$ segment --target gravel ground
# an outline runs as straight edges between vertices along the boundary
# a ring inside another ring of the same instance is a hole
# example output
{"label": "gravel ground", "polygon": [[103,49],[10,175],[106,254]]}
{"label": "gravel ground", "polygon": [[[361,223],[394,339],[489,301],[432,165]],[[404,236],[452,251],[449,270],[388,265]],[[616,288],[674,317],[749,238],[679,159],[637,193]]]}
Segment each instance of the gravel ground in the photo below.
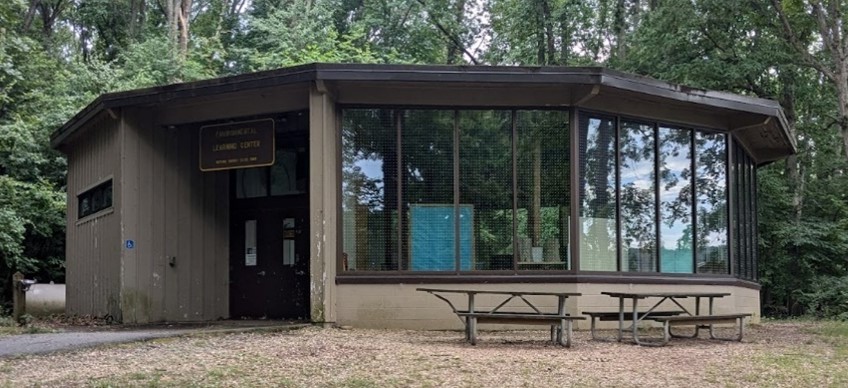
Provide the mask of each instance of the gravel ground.
{"label": "gravel ground", "polygon": [[[478,346],[470,346],[463,341],[459,332],[439,331],[342,330],[313,327],[282,333],[250,333],[173,338],[54,354],[0,360],[0,386],[279,386],[302,387],[438,386],[509,387],[540,386],[661,386],[665,387],[752,386],[838,386],[845,382],[827,371],[848,369],[848,357],[825,338],[810,333],[814,323],[770,323],[750,326],[743,343],[705,340],[673,340],[669,346],[659,348],[641,347],[626,343],[591,341],[588,332],[575,332],[575,344],[570,350],[546,342],[547,331],[480,332]],[[805,360],[799,365],[783,362],[786,356],[790,361]],[[793,374],[792,367],[804,370],[800,377]],[[820,374],[809,368],[821,368]]]}

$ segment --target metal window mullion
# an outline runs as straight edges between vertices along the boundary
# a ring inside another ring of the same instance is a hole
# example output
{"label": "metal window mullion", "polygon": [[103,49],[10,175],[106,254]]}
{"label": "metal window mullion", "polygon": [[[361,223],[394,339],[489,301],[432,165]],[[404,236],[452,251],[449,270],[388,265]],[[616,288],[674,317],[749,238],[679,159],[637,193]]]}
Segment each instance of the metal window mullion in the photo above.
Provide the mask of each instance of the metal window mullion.
{"label": "metal window mullion", "polygon": [[697,223],[698,219],[697,215],[698,207],[698,200],[697,181],[696,176],[697,172],[696,168],[697,168],[695,148],[696,130],[686,130],[689,131],[690,145],[690,157],[691,173],[690,179],[692,200],[690,205],[692,213],[691,219],[692,225],[692,242],[693,251],[691,260],[693,264],[693,274],[698,273],[697,263],[698,261],[698,227]]}
{"label": "metal window mullion", "polygon": [[578,271],[580,267],[579,247],[580,231],[580,220],[579,216],[580,206],[580,165],[585,161],[580,158],[580,113],[577,108],[572,107],[569,114],[570,140],[570,149],[571,153],[570,158],[570,200],[571,218],[569,223],[570,231],[570,266],[572,271]]}
{"label": "metal window mullion", "polygon": [[733,181],[731,177],[733,169],[733,156],[731,150],[732,136],[728,135],[723,135],[725,149],[725,198],[726,202],[725,211],[725,218],[727,227],[726,234],[728,262],[727,265],[728,274],[738,277],[738,272],[734,267],[736,263],[733,247],[735,242],[733,235],[732,209],[735,204],[735,200],[733,197]]}
{"label": "metal window mullion", "polygon": [[614,152],[615,158],[614,185],[615,195],[614,193],[616,216],[616,229],[615,242],[616,246],[615,253],[616,267],[618,272],[622,272],[622,248],[621,244],[622,240],[621,235],[622,234],[621,229],[622,224],[621,219],[621,197],[620,188],[621,184],[620,180],[621,156],[620,146],[621,126],[621,118],[616,115],[614,125]]}
{"label": "metal window mullion", "polygon": [[396,208],[398,220],[397,221],[397,243],[398,271],[403,271],[403,251],[404,247],[403,242],[403,234],[404,216],[405,212],[403,208],[403,192],[402,188],[403,182],[402,157],[403,159],[402,144],[402,120],[403,110],[395,110],[394,113],[396,129],[396,185],[397,189]]}
{"label": "metal window mullion", "polygon": [[661,273],[661,254],[662,250],[661,229],[662,218],[661,209],[661,197],[659,192],[660,188],[660,138],[659,125],[654,123],[654,184],[655,206],[655,218],[656,248],[655,256],[656,264],[656,271]]}
{"label": "metal window mullion", "polygon": [[516,110],[511,110],[511,119],[512,173],[512,237],[513,255],[512,259],[514,271],[518,272],[518,234],[517,223],[518,197],[517,193],[518,189],[517,168],[517,144],[518,140],[517,129],[517,114]]}
{"label": "metal window mullion", "polygon": [[758,274],[759,247],[758,243],[759,239],[758,230],[759,232],[758,219],[758,199],[757,170],[756,163],[752,161],[752,182],[751,186],[752,196],[752,226],[753,230],[752,235],[753,239],[752,250],[752,256],[751,260],[752,264],[752,280],[757,281],[759,277]]}
{"label": "metal window mullion", "polygon": [[455,270],[457,274],[461,271],[460,222],[460,201],[459,178],[460,168],[459,164],[460,152],[459,140],[460,142],[459,114],[459,110],[454,110],[454,122],[453,135],[454,139],[453,154],[453,164],[454,208],[454,238]]}

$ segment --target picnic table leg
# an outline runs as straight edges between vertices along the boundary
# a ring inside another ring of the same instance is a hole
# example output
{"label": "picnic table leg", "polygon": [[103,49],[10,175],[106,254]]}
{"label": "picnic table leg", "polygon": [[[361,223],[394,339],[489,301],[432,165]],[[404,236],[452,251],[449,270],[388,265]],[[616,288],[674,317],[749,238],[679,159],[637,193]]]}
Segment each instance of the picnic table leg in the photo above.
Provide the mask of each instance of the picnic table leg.
{"label": "picnic table leg", "polygon": [[624,299],[623,297],[619,297],[619,319],[618,338],[618,342],[622,342],[623,333],[624,311]]}
{"label": "picnic table leg", "polygon": [[730,337],[728,338],[715,336],[712,330],[712,326],[711,324],[710,337],[711,339],[729,341],[741,341],[743,337],[744,333],[744,317],[740,317],[736,319],[738,327],[737,337]]}
{"label": "picnic table leg", "polygon": [[[698,325],[695,325],[694,331],[692,335],[682,335],[676,334],[669,328],[667,329],[671,337],[678,338],[698,338],[699,332]],[[695,315],[700,315],[700,297],[696,297],[695,300]],[[692,314],[684,309],[685,313],[692,315]],[[678,305],[679,307],[679,302]]]}
{"label": "picnic table leg", "polygon": [[[632,323],[632,332],[634,341],[638,342],[638,311],[637,306],[638,302],[638,298],[633,298],[633,303],[632,310],[633,314]],[[622,321],[620,321],[620,325],[624,325]]]}
{"label": "picnic table leg", "polygon": [[[563,331],[565,331],[565,326],[566,320],[562,319],[560,323],[558,330],[556,330],[556,341],[563,345],[564,345],[563,340]],[[564,315],[565,311],[565,297],[560,295],[558,298],[558,307],[557,312],[560,316]],[[570,337],[569,340],[570,343]]]}
{"label": "picnic table leg", "polygon": [[[709,297],[709,315],[713,315],[714,299],[714,297]],[[714,331],[714,327],[713,325],[709,325],[709,334],[711,339],[715,338]]]}
{"label": "picnic table leg", "polygon": [[[559,343],[567,348],[571,348],[572,339],[573,323],[571,320],[567,320],[563,319],[560,324],[559,337]],[[566,339],[563,342],[563,337]]]}
{"label": "picnic table leg", "polygon": [[[476,345],[476,317],[468,316],[466,320],[467,340],[471,342],[472,345]],[[475,313],[474,298],[474,293],[468,293],[468,309],[469,313]]]}

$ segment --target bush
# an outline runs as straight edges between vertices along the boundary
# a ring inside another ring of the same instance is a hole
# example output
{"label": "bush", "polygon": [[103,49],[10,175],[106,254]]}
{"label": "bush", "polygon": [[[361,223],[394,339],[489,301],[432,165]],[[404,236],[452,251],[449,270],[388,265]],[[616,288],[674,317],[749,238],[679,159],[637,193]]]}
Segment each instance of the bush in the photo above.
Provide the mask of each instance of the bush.
{"label": "bush", "polygon": [[838,276],[819,276],[811,283],[809,291],[800,293],[797,300],[801,303],[808,314],[821,318],[835,319],[843,321],[848,321],[848,276],[836,277]]}

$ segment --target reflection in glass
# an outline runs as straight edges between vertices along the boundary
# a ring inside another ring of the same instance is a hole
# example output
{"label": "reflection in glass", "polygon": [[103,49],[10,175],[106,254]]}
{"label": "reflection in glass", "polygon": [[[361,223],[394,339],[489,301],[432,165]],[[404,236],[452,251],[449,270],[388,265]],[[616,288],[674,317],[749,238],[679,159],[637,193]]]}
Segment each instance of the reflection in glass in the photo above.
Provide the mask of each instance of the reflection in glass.
{"label": "reflection in glass", "polygon": [[[402,124],[402,166],[401,171],[403,183],[402,205],[404,210],[401,226],[403,246],[403,268],[415,271],[456,271],[456,209],[454,205],[453,163],[454,147],[454,112],[435,110],[409,110],[404,112]],[[471,270],[471,226],[473,210],[463,205],[460,212],[462,218],[459,226],[460,238],[464,243],[460,252],[462,270]]]}
{"label": "reflection in glass", "polygon": [[727,172],[725,135],[717,134],[695,132],[696,174],[696,190],[697,228],[697,273],[706,273],[725,274],[729,273],[727,203],[726,176]]}
{"label": "reflection in glass", "polygon": [[[460,240],[460,251],[464,251],[469,243],[474,270],[494,270],[513,269],[513,216],[511,111],[459,111],[460,143],[459,141],[460,202],[463,206],[472,210],[473,241]],[[460,218],[469,216],[461,213]]]}
{"label": "reflection in glass", "polygon": [[656,217],[655,142],[653,125],[622,122],[619,139],[620,155],[620,200],[621,222],[621,271],[656,271],[656,254],[657,240]]}
{"label": "reflection in glass", "polygon": [[660,185],[659,189],[661,218],[660,231],[661,244],[660,257],[660,267],[662,272],[693,273],[692,198],[692,180],[691,131],[682,129],[659,127],[659,163]]}
{"label": "reflection in glass", "polygon": [[379,109],[364,109],[360,110],[345,110],[342,129],[342,205],[344,234],[343,249],[347,256],[348,270],[396,270],[398,266],[397,231],[397,133],[392,111]]}
{"label": "reflection in glass", "polygon": [[583,118],[580,127],[580,220],[580,269],[590,271],[616,271],[616,222],[615,167],[616,156],[614,123],[611,119]]}
{"label": "reflection in glass", "polygon": [[293,149],[277,149],[276,152],[274,165],[270,167],[271,191],[271,195],[284,195],[297,194],[303,192],[298,189],[297,181],[298,179],[297,169],[298,171],[298,153]]}
{"label": "reflection in glass", "polygon": [[265,167],[253,167],[255,168],[237,169],[236,172],[236,190],[237,198],[250,198],[263,197],[268,195],[267,178],[268,169]]}
{"label": "reflection in glass", "polygon": [[516,123],[517,141],[517,195],[518,201],[517,224],[517,254],[518,268],[524,270],[553,269],[568,269],[570,176],[569,171],[569,132],[567,112],[551,111],[517,111]]}

